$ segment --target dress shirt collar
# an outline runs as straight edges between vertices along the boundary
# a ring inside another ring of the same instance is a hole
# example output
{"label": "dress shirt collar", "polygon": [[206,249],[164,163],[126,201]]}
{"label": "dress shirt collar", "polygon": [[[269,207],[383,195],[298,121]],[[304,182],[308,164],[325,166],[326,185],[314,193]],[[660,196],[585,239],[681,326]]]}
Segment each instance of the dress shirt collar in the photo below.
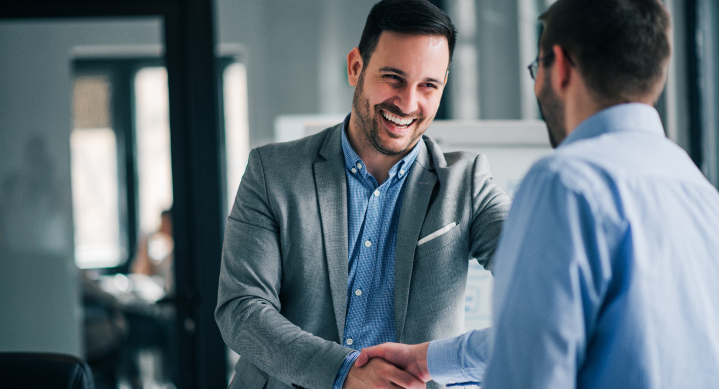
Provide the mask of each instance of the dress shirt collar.
{"label": "dress shirt collar", "polygon": [[[345,119],[342,125],[341,137],[342,147],[344,154],[346,168],[354,174],[359,174],[363,179],[370,175],[367,171],[365,164],[357,154],[350,144],[346,135],[346,131],[348,128],[351,114],[348,114]],[[406,156],[392,167],[389,172],[389,176],[387,181],[391,181],[396,175],[399,179],[403,177],[408,173],[409,169],[419,153],[420,147],[421,139]]]}
{"label": "dress shirt collar", "polygon": [[613,106],[605,109],[591,116],[575,128],[561,143],[559,147],[584,139],[596,137],[611,132],[636,131],[645,131],[658,135],[665,136],[662,124],[658,113],[654,107],[640,103],[628,103]]}

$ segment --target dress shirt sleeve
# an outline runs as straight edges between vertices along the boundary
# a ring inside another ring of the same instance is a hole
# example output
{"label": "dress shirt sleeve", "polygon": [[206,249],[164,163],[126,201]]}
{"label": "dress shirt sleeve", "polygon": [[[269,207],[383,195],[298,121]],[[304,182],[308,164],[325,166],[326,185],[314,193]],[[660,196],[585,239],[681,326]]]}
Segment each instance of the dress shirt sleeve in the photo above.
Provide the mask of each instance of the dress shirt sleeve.
{"label": "dress shirt sleeve", "polygon": [[352,350],[337,343],[319,337],[305,331],[288,320],[280,312],[281,303],[279,298],[282,276],[282,263],[279,238],[279,228],[268,198],[262,162],[259,151],[253,150],[239,188],[233,208],[228,219],[224,240],[219,282],[218,305],[215,312],[215,319],[225,342],[244,359],[266,374],[271,375],[287,384],[310,388],[331,387],[344,360]]}
{"label": "dress shirt sleeve", "polygon": [[484,381],[484,388],[575,388],[577,380],[577,369],[581,366],[587,345],[587,337],[599,309],[609,279],[612,234],[617,232],[602,212],[596,199],[603,195],[601,184],[589,182],[565,165],[555,169],[548,164],[540,163],[533,168],[523,181],[515,199],[496,256],[493,310],[494,333],[491,358]]}
{"label": "dress shirt sleeve", "polygon": [[430,342],[427,354],[428,369],[433,381],[446,385],[463,384],[481,385],[484,375],[489,355],[489,339],[491,328],[480,330],[474,330],[457,337],[439,340]]}
{"label": "dress shirt sleeve", "polygon": [[349,354],[348,354],[340,369],[337,374],[337,377],[333,386],[333,389],[342,389],[345,380],[352,366],[361,353],[357,351],[355,351]]}
{"label": "dress shirt sleeve", "polygon": [[503,222],[507,217],[511,202],[507,195],[495,182],[490,172],[488,159],[483,154],[479,154],[474,161],[472,190],[473,212],[470,229],[470,257],[476,259],[486,270],[492,270],[494,254],[497,247]]}

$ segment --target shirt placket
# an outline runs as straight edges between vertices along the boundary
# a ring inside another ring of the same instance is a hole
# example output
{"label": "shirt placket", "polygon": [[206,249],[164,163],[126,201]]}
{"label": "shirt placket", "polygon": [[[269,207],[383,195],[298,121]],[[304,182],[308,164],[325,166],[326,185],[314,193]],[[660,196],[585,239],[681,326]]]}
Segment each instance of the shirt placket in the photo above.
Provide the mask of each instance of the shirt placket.
{"label": "shirt placket", "polygon": [[377,329],[368,328],[367,322],[369,305],[373,300],[374,295],[381,292],[383,277],[387,277],[386,282],[393,282],[393,275],[384,274],[388,271],[388,258],[379,258],[386,255],[388,238],[389,228],[393,212],[383,208],[387,203],[388,199],[396,199],[398,193],[395,193],[397,184],[402,181],[405,174],[404,163],[400,163],[391,170],[388,178],[382,185],[378,186],[376,180],[366,171],[364,165],[357,159],[350,170],[363,190],[364,199],[368,199],[360,229],[361,233],[360,246],[355,265],[356,271],[349,297],[347,320],[348,324],[344,335],[343,344],[358,351],[373,344],[366,344],[372,337],[370,332]]}
{"label": "shirt placket", "polygon": [[379,236],[381,229],[381,222],[377,216],[382,207],[379,198],[379,192],[373,179],[363,171],[364,166],[360,162],[356,162],[352,170],[358,169],[352,172],[357,174],[362,187],[366,190],[365,195],[369,197],[364,217],[363,226],[359,228],[362,232],[361,243],[356,265],[357,268],[352,290],[349,296],[347,323],[352,323],[345,332],[343,342],[346,346],[358,350],[366,346],[361,342],[365,337],[363,333],[364,323],[366,317],[368,303],[371,297],[371,287],[374,276],[374,269],[377,259]]}

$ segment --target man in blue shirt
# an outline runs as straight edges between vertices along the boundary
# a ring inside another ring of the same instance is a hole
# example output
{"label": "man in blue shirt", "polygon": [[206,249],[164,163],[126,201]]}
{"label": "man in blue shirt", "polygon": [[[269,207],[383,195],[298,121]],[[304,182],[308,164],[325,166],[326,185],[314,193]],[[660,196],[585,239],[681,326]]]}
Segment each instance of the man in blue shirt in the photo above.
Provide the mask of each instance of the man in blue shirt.
{"label": "man in blue shirt", "polygon": [[[435,117],[446,82],[456,35],[449,17],[426,0],[383,0],[372,8],[359,44],[347,56],[348,81],[355,89],[352,111],[343,122],[315,135],[294,142],[266,145],[252,151],[229,218],[225,235],[216,318],[225,342],[240,355],[231,387],[244,389],[329,388],[422,388],[426,384],[379,358],[360,368],[353,364],[362,348],[386,342],[417,343],[459,335],[464,331],[464,298],[469,260],[473,257],[486,268],[491,268],[500,228],[509,208],[509,199],[493,181],[485,156],[469,153],[442,153],[436,143],[422,135]],[[432,383],[426,386],[439,389],[440,384]]]}
{"label": "man in blue shirt", "polygon": [[559,0],[540,18],[545,24],[538,58],[529,68],[536,80],[535,89],[556,153],[538,162],[525,177],[517,193],[496,254],[493,329],[413,346],[391,344],[365,349],[356,364],[363,365],[370,357],[382,357],[421,378],[445,383],[481,385],[487,388],[719,388],[719,195],[684,152],[666,138],[654,105],[663,88],[670,54],[670,18],[659,0]]}

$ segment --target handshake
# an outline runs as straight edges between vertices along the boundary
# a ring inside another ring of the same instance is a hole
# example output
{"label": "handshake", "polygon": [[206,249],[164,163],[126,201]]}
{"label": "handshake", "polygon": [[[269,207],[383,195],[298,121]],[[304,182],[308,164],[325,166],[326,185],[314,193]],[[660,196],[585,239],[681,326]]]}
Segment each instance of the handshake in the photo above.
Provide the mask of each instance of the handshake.
{"label": "handshake", "polygon": [[410,345],[395,343],[387,343],[363,349],[348,374],[342,389],[367,388],[398,388],[416,389],[425,388],[425,382],[431,380],[428,368],[427,359],[428,342],[415,345]]}

